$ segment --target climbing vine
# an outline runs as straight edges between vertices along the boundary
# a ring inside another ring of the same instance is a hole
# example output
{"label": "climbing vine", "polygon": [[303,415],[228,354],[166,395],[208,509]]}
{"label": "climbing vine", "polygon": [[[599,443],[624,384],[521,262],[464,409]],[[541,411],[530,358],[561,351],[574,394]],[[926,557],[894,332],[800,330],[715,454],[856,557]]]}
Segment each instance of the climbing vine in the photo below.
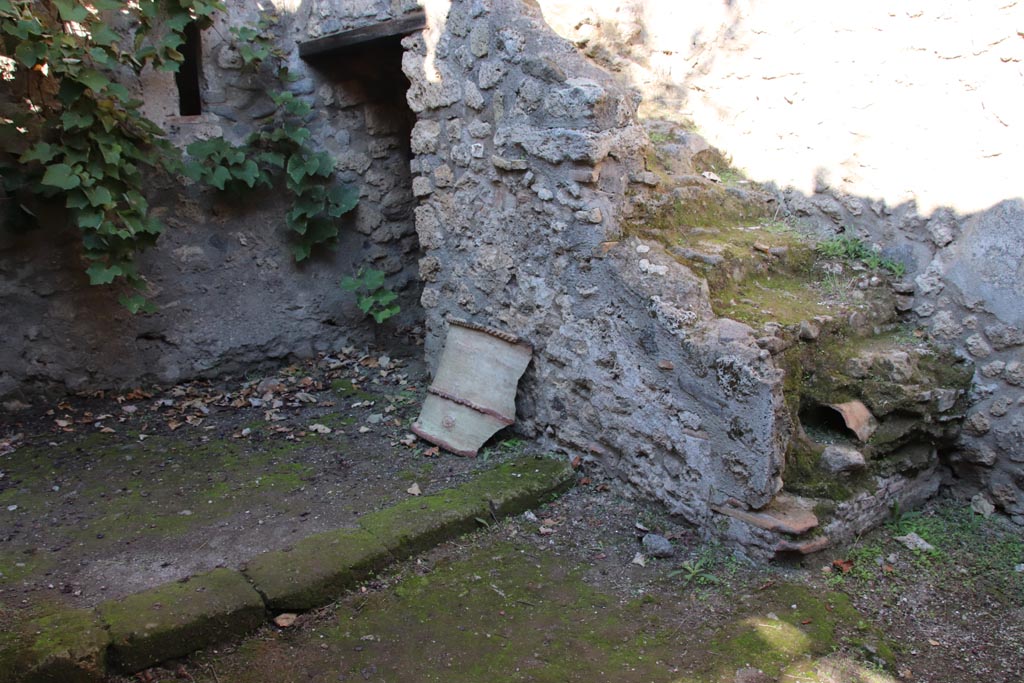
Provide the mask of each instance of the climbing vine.
{"label": "climbing vine", "polygon": [[356,186],[333,184],[334,161],[328,153],[312,151],[308,144],[310,133],[301,123],[311,110],[311,105],[288,92],[271,95],[278,107],[272,124],[251,135],[242,146],[233,145],[222,137],[197,141],[186,148],[191,160],[185,166],[184,173],[195,180],[202,180],[221,190],[255,187],[259,185],[272,186],[279,175],[283,175],[285,188],[291,196],[291,208],[286,215],[286,222],[294,237],[292,252],[297,262],[308,258],[314,246],[336,242],[339,230],[335,219],[354,208],[360,196]]}
{"label": "climbing vine", "polygon": [[[200,30],[209,26],[215,14],[226,7],[218,0],[0,0],[0,77],[7,92],[0,95],[0,169],[3,173],[2,198],[11,225],[33,220],[40,204],[62,203],[80,232],[90,284],[126,283],[130,292],[121,296],[121,303],[133,312],[152,309],[142,293],[146,284],[135,268],[134,257],[163,233],[164,225],[150,213],[142,182],[148,171],[184,172],[223,190],[232,182],[250,187],[274,182],[274,169],[280,170],[295,203],[286,219],[298,239],[293,251],[298,261],[308,257],[314,245],[333,241],[338,234],[334,219],[354,206],[359,194],[352,188],[332,185],[333,161],[325,154],[312,152],[307,146],[309,135],[300,121],[310,106],[287,93],[274,97],[279,109],[274,126],[255,134],[239,149],[220,138],[196,143],[188,149],[192,161],[183,167],[180,152],[168,142],[162,130],[140,112],[141,103],[119,81],[148,67],[174,72],[180,68],[186,27],[193,22]],[[274,47],[266,19],[259,26],[233,29],[244,65],[258,67],[263,59],[282,56]]]}
{"label": "climbing vine", "polygon": [[[149,306],[140,292],[144,285],[132,261],[138,251],[154,242],[164,226],[152,216],[142,190],[145,168],[172,168],[176,157],[159,128],[139,112],[140,104],[116,78],[120,75],[140,72],[147,64],[164,71],[176,71],[184,59],[178,49],[184,42],[184,29],[191,21],[206,26],[223,4],[205,0],[141,0],[129,3],[116,0],[92,0],[88,5],[72,0],[0,0],[1,73],[18,99],[6,102],[0,117],[0,135],[4,148],[4,192],[16,213],[34,215],[33,200],[62,201],[82,235],[83,252],[91,284],[108,284],[120,278],[136,290],[120,299],[133,313]],[[131,27],[127,35],[114,29],[115,20]]]}

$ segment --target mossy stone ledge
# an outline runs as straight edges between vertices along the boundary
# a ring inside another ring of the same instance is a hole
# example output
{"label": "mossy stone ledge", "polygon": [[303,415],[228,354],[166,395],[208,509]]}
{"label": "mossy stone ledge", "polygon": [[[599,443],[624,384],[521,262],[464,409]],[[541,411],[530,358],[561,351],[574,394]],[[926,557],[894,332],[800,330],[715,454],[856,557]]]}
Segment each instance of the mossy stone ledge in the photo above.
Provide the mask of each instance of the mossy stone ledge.
{"label": "mossy stone ledge", "polygon": [[111,664],[118,669],[131,672],[143,669],[165,660],[183,656],[214,643],[244,635],[264,623],[266,612],[262,598],[240,573],[226,569],[216,569],[184,581],[166,584],[153,589],[100,604],[97,610],[109,629],[111,641]]}
{"label": "mossy stone ledge", "polygon": [[299,541],[292,549],[265,553],[252,559],[243,571],[272,611],[304,611],[327,604],[358,583],[391,563],[393,558],[386,547],[366,531],[355,529],[343,529],[314,535]]}

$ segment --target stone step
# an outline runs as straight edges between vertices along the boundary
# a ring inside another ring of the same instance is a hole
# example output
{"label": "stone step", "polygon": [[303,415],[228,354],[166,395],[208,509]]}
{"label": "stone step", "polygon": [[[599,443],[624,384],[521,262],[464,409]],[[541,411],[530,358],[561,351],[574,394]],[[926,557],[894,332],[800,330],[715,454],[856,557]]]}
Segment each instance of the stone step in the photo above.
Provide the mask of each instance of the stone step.
{"label": "stone step", "polygon": [[476,529],[489,520],[523,512],[569,489],[575,481],[575,474],[567,461],[545,457],[522,457],[482,473],[468,483],[431,495],[413,498],[362,517],[359,529],[338,530],[307,537],[290,549],[260,554],[240,570],[223,568],[100,604],[95,610],[59,610],[0,631],[0,683],[59,681],[101,683],[110,672],[134,673],[171,658],[178,658],[218,642],[244,636],[279,612],[308,610],[329,603],[364,579],[391,563]]}

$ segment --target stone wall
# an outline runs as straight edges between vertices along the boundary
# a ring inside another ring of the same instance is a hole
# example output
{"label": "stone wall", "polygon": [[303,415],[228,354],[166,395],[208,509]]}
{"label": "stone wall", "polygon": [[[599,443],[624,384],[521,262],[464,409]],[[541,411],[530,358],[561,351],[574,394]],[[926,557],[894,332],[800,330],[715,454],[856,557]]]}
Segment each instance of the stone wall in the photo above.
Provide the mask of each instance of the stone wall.
{"label": "stone wall", "polygon": [[[282,84],[269,67],[255,74],[242,68],[229,26],[258,20],[258,2],[233,2],[214,27],[203,33],[202,115],[178,116],[178,94],[172,74],[145,72],[139,87],[147,115],[165,128],[173,142],[182,147],[194,139],[220,135],[238,143],[267,122],[275,107],[268,93],[286,88],[314,105],[308,125],[314,147],[325,149],[337,159],[337,178],[361,187],[360,206],[343,218],[338,248],[318,250],[309,261],[297,266],[291,258],[284,216],[287,201],[279,187],[232,195],[198,187],[181,178],[154,178],[150,190],[154,211],[168,226],[158,245],[142,256],[141,265],[157,314],[131,316],[116,303],[117,292],[87,285],[74,230],[63,229],[64,217],[57,211],[45,216],[43,229],[21,235],[0,229],[0,324],[5,342],[0,349],[0,397],[28,399],[38,389],[57,387],[78,391],[241,371],[270,360],[309,356],[383,333],[396,345],[407,341],[404,332],[421,325],[417,273],[418,244],[413,224],[409,140],[413,117],[405,101],[406,82],[401,71],[401,47],[396,43],[372,54],[307,64],[298,58],[297,42],[319,33],[373,23],[417,6],[412,3],[307,3],[297,8],[281,7],[275,36],[297,81]],[[380,330],[356,308],[353,296],[338,289],[339,280],[364,265],[387,272],[388,286],[400,292],[403,313]]]}
{"label": "stone wall", "polygon": [[[628,236],[623,228],[650,196],[668,192],[645,162],[649,144],[637,112],[663,115],[688,103],[686,88],[715,73],[714,51],[720,47],[731,65],[745,51],[743,5],[733,2],[687,16],[695,25],[688,45],[671,48],[657,19],[678,4],[619,2],[606,15],[592,8],[575,16],[569,0],[544,0],[543,9],[523,0],[428,0],[428,29],[363,58],[331,56],[308,65],[297,56],[297,41],[371,24],[420,9],[410,0],[280,1],[277,35],[297,80],[285,86],[315,106],[308,124],[315,144],[335,154],[340,179],[360,185],[361,204],[346,220],[339,248],[297,268],[290,260],[282,217],[286,205],[273,193],[229,198],[170,179],[154,179],[152,193],[170,230],[141,262],[160,313],[131,318],[101,289],[87,287],[77,264],[74,235],[57,229],[0,240],[0,307],[6,343],[0,353],[0,396],[55,382],[74,390],[241,370],[270,358],[310,355],[374,333],[336,282],[363,263],[385,270],[402,296],[404,314],[387,332],[424,324],[427,361],[436,362],[450,316],[509,330],[532,341],[536,353],[518,393],[519,429],[555,450],[577,454],[693,523],[710,528],[712,507],[741,514],[766,508],[782,487],[783,459],[793,428],[783,395],[784,374],[748,326],[713,314],[706,282],[655,243]],[[814,235],[852,234],[877,245],[909,270],[897,287],[897,308],[912,322],[977,363],[973,403],[952,467],[960,483],[984,492],[1002,509],[1024,523],[1024,392],[1021,248],[1024,205],[1012,198],[984,211],[959,213],[858,190],[857,178],[817,172],[807,188],[776,182],[779,213]],[[233,3],[228,16],[204,35],[203,115],[177,117],[175,84],[168,75],[147,74],[142,83],[148,114],[166,126],[177,144],[218,133],[239,141],[268,120],[273,77],[243,71],[227,26],[256,17],[256,2]],[[885,509],[884,499],[851,503],[839,518],[850,528]],[[939,472],[929,470],[923,490],[933,491]],[[900,497],[903,483],[894,479],[886,494]],[[771,532],[758,541],[769,550],[777,539]],[[555,36],[545,17],[574,41]],[[682,68],[696,54],[699,69]],[[757,72],[766,84],[779,79]]]}
{"label": "stone wall", "polygon": [[407,37],[404,70],[412,83],[408,101],[418,116],[412,139],[416,226],[424,256],[420,261],[429,361],[436,361],[449,316],[506,329],[529,339],[535,347],[534,360],[520,386],[518,428],[559,450],[576,453],[696,524],[707,523],[710,502],[761,508],[780,489],[781,456],[791,427],[782,403],[781,375],[745,325],[713,317],[705,282],[654,245],[623,237],[623,218],[631,212],[630,198],[658,182],[644,166],[646,136],[636,119],[637,95],[551,33],[535,8],[517,0],[453,1],[440,33]]}
{"label": "stone wall", "polygon": [[1013,4],[982,6],[967,0],[910,3],[898,6],[878,0],[842,7],[816,2],[770,3],[748,0],[726,3],[679,3],[672,0],[541,0],[545,20],[594,61],[623,76],[643,93],[642,115],[689,122],[753,179],[779,188],[780,215],[819,239],[839,234],[856,236],[906,265],[908,273],[897,292],[905,323],[927,330],[933,339],[975,363],[973,406],[951,465],[958,484],[969,492],[979,490],[1017,522],[1024,524],[1024,329],[1022,236],[1024,212],[1017,175],[1024,160],[1023,118],[1011,95],[1024,86],[1019,7]]}

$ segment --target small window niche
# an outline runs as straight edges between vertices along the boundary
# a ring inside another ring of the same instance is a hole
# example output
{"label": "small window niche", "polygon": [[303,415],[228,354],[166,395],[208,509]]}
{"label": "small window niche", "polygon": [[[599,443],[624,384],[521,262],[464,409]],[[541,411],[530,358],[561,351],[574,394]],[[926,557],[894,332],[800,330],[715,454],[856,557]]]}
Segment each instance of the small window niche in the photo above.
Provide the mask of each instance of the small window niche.
{"label": "small window niche", "polygon": [[184,116],[196,116],[202,114],[201,83],[202,66],[201,61],[202,52],[201,33],[196,23],[192,22],[185,26],[183,33],[185,42],[179,49],[184,58],[175,77],[179,100],[179,115]]}

